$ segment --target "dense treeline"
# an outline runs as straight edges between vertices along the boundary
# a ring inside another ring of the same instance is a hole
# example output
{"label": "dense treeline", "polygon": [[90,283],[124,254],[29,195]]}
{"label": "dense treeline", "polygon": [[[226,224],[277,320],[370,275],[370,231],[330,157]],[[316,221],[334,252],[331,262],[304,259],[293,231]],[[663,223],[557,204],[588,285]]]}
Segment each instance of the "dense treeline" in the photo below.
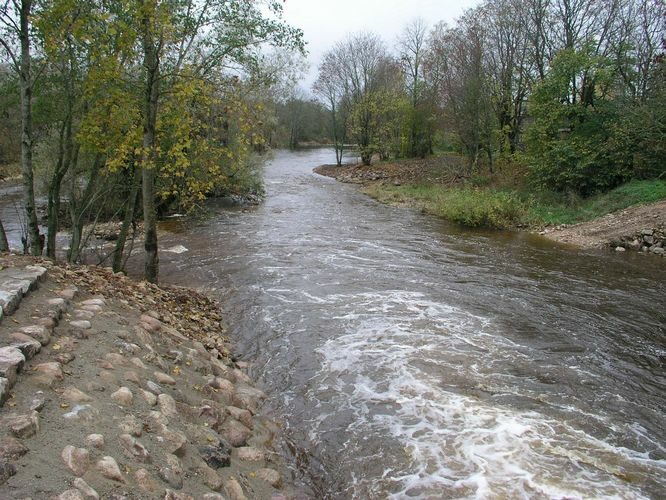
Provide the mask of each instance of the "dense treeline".
{"label": "dense treeline", "polygon": [[631,178],[663,178],[666,172],[666,8],[662,0],[487,0],[449,25],[440,23],[429,29],[422,20],[409,23],[392,51],[375,35],[364,33],[348,37],[327,52],[319,67],[319,78],[312,89],[329,111],[340,163],[343,143],[357,143],[363,163],[369,164],[375,154],[383,158],[426,156],[438,148],[454,148],[468,157],[466,176],[484,169],[492,170],[509,161],[528,165],[533,182],[539,187],[588,195],[611,188]]}
{"label": "dense treeline", "polygon": [[[116,216],[124,221],[112,257],[114,270],[122,269],[126,255],[125,244],[138,212],[143,216],[146,258],[145,277],[156,282],[158,275],[156,216],[165,207],[191,208],[211,193],[226,193],[252,189],[252,152],[263,147],[267,136],[265,118],[273,103],[269,88],[279,79],[280,57],[264,58],[260,49],[270,46],[303,52],[302,32],[283,23],[281,1],[213,0],[15,0],[0,5],[0,43],[5,64],[0,69],[3,120],[0,153],[2,162],[20,161],[24,192],[26,231],[24,244],[34,256],[40,254],[45,243],[48,257],[56,257],[55,236],[65,211],[72,234],[68,258],[76,262],[85,242],[84,225],[101,217]],[[48,195],[48,229],[45,242],[40,236],[35,204],[35,171],[40,185]]]}
{"label": "dense treeline", "polygon": [[330,144],[330,129],[328,116],[324,107],[317,101],[307,97],[302,92],[277,101],[275,105],[276,122],[274,131],[270,138],[270,142],[272,146],[294,149],[301,146]]}

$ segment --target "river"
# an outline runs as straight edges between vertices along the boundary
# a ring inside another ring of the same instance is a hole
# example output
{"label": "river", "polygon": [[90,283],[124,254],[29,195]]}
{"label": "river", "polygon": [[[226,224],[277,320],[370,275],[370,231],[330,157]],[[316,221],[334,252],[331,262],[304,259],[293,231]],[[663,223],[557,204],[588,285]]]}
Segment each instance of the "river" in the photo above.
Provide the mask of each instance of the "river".
{"label": "river", "polygon": [[21,238],[23,234],[27,233],[24,211],[22,209],[23,204],[22,199],[22,186],[19,182],[13,181],[0,183],[0,219],[6,232],[10,248],[17,251],[23,250]]}
{"label": "river", "polygon": [[240,356],[253,362],[253,374],[271,397],[265,411],[283,423],[290,445],[285,451],[295,480],[305,485],[315,498],[659,498],[666,489],[666,269],[662,258],[569,249],[525,233],[466,231],[416,211],[380,205],[351,187],[312,173],[312,168],[335,158],[330,150],[277,152],[264,171],[268,197],[263,205],[247,210],[210,203],[211,217],[162,237],[162,248],[183,244],[187,253],[161,253],[162,280],[205,288],[224,300],[231,335]]}
{"label": "river", "polygon": [[317,150],[301,152],[278,152],[264,170],[268,197],[263,205],[245,212],[211,204],[214,215],[182,233],[168,236],[162,245],[183,244],[189,252],[163,255],[162,274],[169,280],[216,290],[226,303],[228,322],[240,356],[254,361],[254,374],[272,397],[267,411],[284,423],[291,444],[293,472],[320,498],[460,498],[581,497],[658,498],[666,489],[666,270],[661,259],[642,255],[579,251],[555,245],[536,236],[520,233],[466,231],[414,211],[381,205],[359,193],[356,188],[311,173],[314,166],[332,161],[332,151]]}

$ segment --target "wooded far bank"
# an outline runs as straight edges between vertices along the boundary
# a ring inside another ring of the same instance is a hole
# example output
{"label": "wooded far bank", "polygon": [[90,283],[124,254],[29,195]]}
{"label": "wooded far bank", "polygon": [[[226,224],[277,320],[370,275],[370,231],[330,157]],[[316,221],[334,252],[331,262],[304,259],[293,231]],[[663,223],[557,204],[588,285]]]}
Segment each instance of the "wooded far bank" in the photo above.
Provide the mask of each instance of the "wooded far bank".
{"label": "wooded far bank", "polygon": [[614,0],[603,2],[580,0],[487,0],[464,14],[452,26],[441,22],[430,27],[418,19],[408,24],[392,48],[370,31],[349,36],[325,53],[314,90],[322,104],[328,109],[340,164],[343,143],[357,143],[363,163],[368,164],[375,155],[382,159],[429,156],[439,151],[457,151],[468,159],[460,165],[460,177],[466,179],[507,168],[525,169],[533,188],[566,192],[585,197],[613,188],[632,179],[664,178],[666,167],[666,21],[664,2],[656,0]]}

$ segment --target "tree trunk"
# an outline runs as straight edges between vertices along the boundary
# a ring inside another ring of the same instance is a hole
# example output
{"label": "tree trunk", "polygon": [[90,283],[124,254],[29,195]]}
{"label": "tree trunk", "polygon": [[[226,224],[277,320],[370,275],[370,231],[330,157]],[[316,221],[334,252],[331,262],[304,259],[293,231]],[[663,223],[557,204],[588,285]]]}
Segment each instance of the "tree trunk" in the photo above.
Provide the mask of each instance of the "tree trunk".
{"label": "tree trunk", "polygon": [[158,281],[159,267],[157,230],[156,225],[157,221],[154,184],[155,180],[155,135],[159,90],[159,64],[158,51],[153,38],[151,16],[156,13],[147,11],[143,13],[142,26],[142,38],[144,54],[143,62],[145,73],[143,149],[142,158],[142,192],[143,204],[145,261],[144,266],[144,276],[147,281],[154,283]]}
{"label": "tree trunk", "polygon": [[48,203],[47,258],[56,259],[56,235],[59,229],[60,201],[60,191],[62,182],[71,165],[77,161],[78,153],[75,149],[72,130],[72,126],[74,110],[74,102],[73,92],[71,86],[71,80],[67,80],[67,111],[60,134],[59,155],[49,188],[48,197]]}
{"label": "tree trunk", "polygon": [[65,129],[62,139],[63,143],[61,147],[62,151],[51,181],[48,194],[48,209],[47,258],[56,259],[56,235],[59,229],[60,201],[60,191],[63,180],[72,163],[75,156],[72,134],[71,114],[66,118]]}
{"label": "tree trunk", "polygon": [[78,202],[74,197],[73,190],[70,201],[70,213],[72,225],[72,235],[70,243],[70,248],[67,255],[68,262],[73,263],[78,261],[80,254],[83,241],[83,227],[85,224],[85,215],[91,204],[96,187],[99,172],[104,163],[104,159],[101,154],[97,154],[91,167],[85,192]]}
{"label": "tree trunk", "polygon": [[69,263],[75,263],[79,257],[82,238],[82,232],[83,224],[81,220],[81,214],[78,213],[73,203],[70,206],[70,216],[72,225],[70,243],[70,247],[67,253],[67,259]]}
{"label": "tree trunk", "polygon": [[9,246],[6,234],[1,219],[0,222],[0,252],[8,252],[9,250]]}
{"label": "tree trunk", "polygon": [[30,29],[29,25],[32,5],[32,0],[21,0],[20,17],[20,33],[21,55],[19,80],[20,84],[22,133],[21,142],[21,158],[23,182],[23,190],[24,206],[28,231],[28,243],[31,255],[41,255],[42,249],[36,211],[34,191],[33,162],[32,155],[33,151],[32,134],[32,92],[31,69],[30,36]]}
{"label": "tree trunk", "polygon": [[66,119],[61,126],[59,137],[58,157],[57,158],[53,176],[48,192],[47,213],[47,258],[55,259],[56,248],[55,246],[56,234],[58,230],[58,219],[59,215],[56,201],[60,199],[60,187],[59,174],[62,170],[64,162],[65,137],[67,125]]}
{"label": "tree trunk", "polygon": [[331,103],[331,107],[332,129],[333,133],[334,145],[336,157],[336,163],[338,166],[342,165],[343,150],[344,146],[344,141],[339,137],[338,130],[337,113],[335,103],[332,99]]}
{"label": "tree trunk", "polygon": [[152,283],[157,283],[159,271],[158,245],[156,224],[157,220],[155,203],[154,198],[154,169],[145,167],[142,171],[142,194],[143,198],[144,238],[145,259],[144,270],[144,276],[146,280]]}
{"label": "tree trunk", "polygon": [[295,126],[292,125],[290,128],[290,133],[289,146],[291,150],[295,150],[297,146],[297,140],[296,135]]}
{"label": "tree trunk", "polygon": [[113,272],[118,272],[123,271],[123,257],[128,234],[131,225],[134,219],[134,216],[139,195],[139,188],[141,184],[141,177],[137,171],[133,171],[132,185],[122,225],[120,230],[118,239],[115,246],[112,266]]}

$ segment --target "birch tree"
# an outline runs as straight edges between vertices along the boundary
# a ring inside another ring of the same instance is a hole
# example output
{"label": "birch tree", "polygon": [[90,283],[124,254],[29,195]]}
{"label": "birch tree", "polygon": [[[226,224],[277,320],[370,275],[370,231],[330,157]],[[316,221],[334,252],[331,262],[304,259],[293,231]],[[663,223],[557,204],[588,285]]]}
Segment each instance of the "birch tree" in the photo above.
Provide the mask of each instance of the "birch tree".
{"label": "birch tree", "polygon": [[0,6],[0,44],[3,48],[12,68],[18,76],[20,89],[21,109],[21,165],[23,188],[23,207],[25,211],[27,228],[27,240],[24,244],[29,250],[32,255],[39,255],[43,252],[36,212],[33,164],[33,119],[32,102],[34,79],[32,60],[32,18],[35,5],[33,0],[5,0]]}

